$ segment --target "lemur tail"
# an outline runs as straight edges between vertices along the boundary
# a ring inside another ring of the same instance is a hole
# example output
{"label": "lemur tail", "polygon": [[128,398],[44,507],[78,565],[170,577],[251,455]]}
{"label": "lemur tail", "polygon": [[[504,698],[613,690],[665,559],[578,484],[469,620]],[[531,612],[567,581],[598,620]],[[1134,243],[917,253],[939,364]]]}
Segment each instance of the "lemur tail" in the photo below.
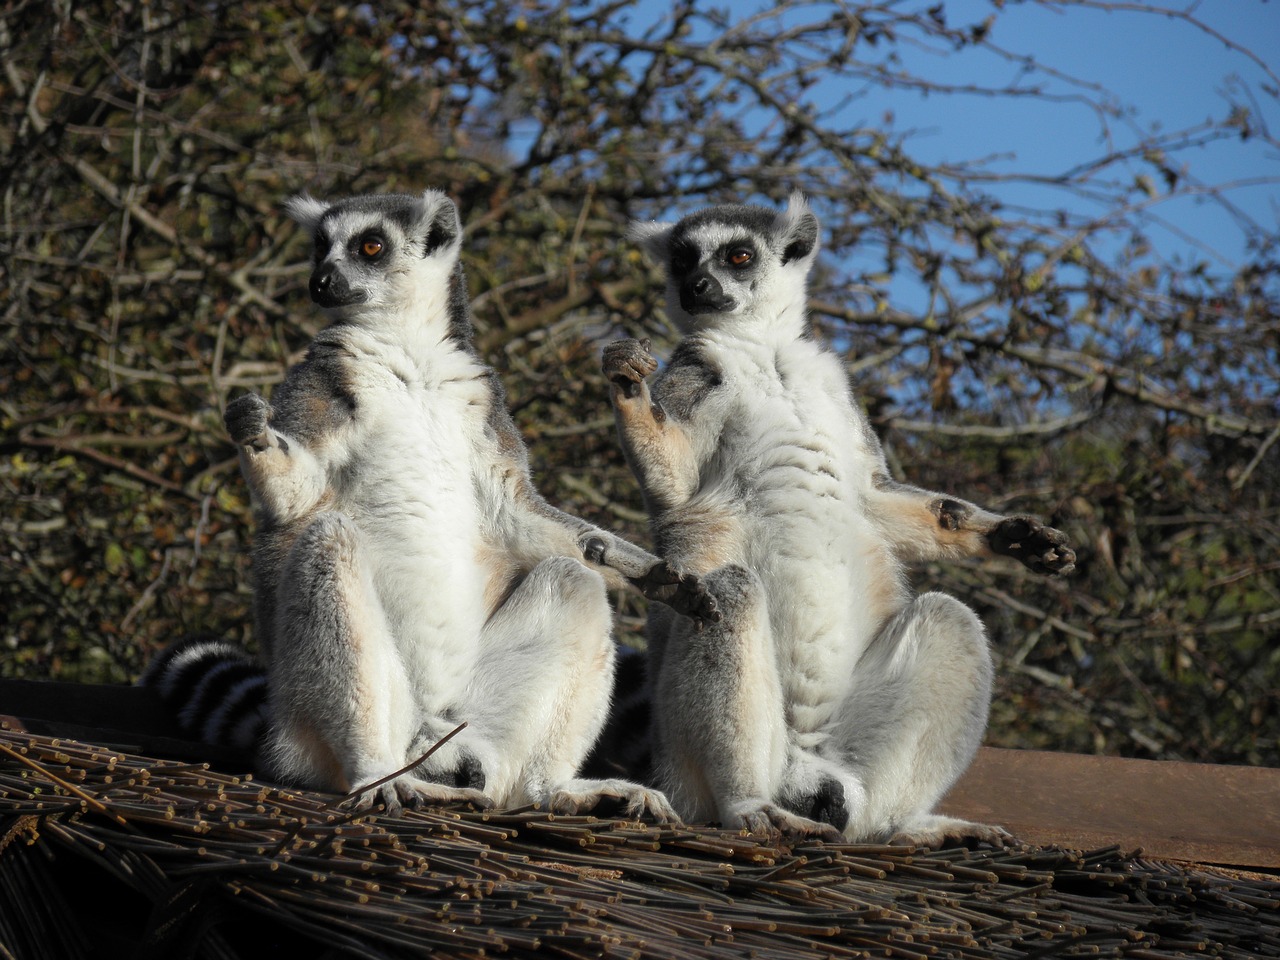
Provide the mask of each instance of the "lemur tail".
{"label": "lemur tail", "polygon": [[265,731],[267,720],[267,678],[265,670],[238,647],[224,641],[198,637],[180,640],[163,649],[147,667],[137,683],[155,690],[173,712],[184,734],[202,742],[227,745],[247,750],[254,749]]}
{"label": "lemur tail", "polygon": [[605,726],[591,752],[583,763],[581,776],[600,779],[623,778],[646,784],[652,783],[653,762],[650,735],[651,693],[647,673],[647,657],[645,653],[623,646],[617,661],[612,709]]}

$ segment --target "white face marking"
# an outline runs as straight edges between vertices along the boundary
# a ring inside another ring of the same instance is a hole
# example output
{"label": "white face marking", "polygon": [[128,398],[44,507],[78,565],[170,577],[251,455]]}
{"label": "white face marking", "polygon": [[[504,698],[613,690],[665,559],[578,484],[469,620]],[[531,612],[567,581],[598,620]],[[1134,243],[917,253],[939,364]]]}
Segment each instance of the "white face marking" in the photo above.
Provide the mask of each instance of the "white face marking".
{"label": "white face marking", "polygon": [[668,308],[684,329],[712,330],[729,321],[737,328],[744,322],[758,321],[767,325],[804,307],[809,260],[802,259],[789,264],[782,263],[779,238],[770,233],[763,233],[745,223],[711,222],[684,231],[674,230],[668,260]]}
{"label": "white face marking", "polygon": [[686,234],[706,254],[714,253],[719,248],[741,243],[767,244],[768,239],[741,226],[717,223],[711,223],[700,227]]}
{"label": "white face marking", "polygon": [[448,288],[448,279],[457,261],[460,246],[456,239],[437,248],[424,257],[426,237],[406,233],[401,219],[379,211],[353,209],[331,211],[316,225],[316,273],[328,272],[330,284],[344,291],[342,301],[320,304],[332,313],[349,319],[373,315],[408,304],[420,304],[423,292]]}

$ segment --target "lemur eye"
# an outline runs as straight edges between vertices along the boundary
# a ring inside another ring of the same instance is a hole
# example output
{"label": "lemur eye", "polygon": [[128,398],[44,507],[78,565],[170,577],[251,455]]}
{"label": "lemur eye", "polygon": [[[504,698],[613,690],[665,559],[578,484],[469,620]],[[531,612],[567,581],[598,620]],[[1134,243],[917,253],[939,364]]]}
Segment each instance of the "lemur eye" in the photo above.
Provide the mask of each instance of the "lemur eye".
{"label": "lemur eye", "polygon": [[374,237],[364,239],[360,248],[362,255],[368,258],[373,258],[378,256],[384,249],[384,245],[381,239]]}
{"label": "lemur eye", "polygon": [[744,248],[736,248],[729,253],[728,260],[730,264],[736,267],[744,266],[753,259],[753,253],[750,249]]}

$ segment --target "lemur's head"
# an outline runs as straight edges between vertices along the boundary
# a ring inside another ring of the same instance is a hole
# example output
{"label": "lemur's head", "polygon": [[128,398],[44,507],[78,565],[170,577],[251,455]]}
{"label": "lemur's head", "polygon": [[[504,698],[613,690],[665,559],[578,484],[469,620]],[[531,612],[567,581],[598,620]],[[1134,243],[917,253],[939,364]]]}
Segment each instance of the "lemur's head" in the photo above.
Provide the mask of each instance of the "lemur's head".
{"label": "lemur's head", "polygon": [[763,207],[732,204],[709,207],[692,214],[675,223],[633,223],[627,235],[667,269],[668,307],[674,320],[685,330],[729,325],[738,321],[759,320],[768,323],[793,310],[803,315],[806,293],[806,280],[819,246],[818,221],[801,194],[795,192],[782,212]]}
{"label": "lemur's head", "polygon": [[309,287],[313,302],[338,316],[354,319],[364,314],[416,304],[425,296],[436,302],[446,302],[461,248],[462,230],[456,206],[443,192],[428,189],[419,195],[390,194],[357,196],[328,203],[303,194],[286,201],[285,212],[313,237],[314,261]]}

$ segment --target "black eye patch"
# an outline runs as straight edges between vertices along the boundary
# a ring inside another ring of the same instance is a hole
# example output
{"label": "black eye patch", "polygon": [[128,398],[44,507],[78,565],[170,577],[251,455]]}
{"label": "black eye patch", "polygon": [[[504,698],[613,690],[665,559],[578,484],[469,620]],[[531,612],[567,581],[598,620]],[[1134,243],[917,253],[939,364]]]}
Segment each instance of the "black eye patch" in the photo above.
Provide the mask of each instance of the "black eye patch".
{"label": "black eye patch", "polygon": [[686,241],[678,241],[671,246],[670,259],[671,271],[673,275],[682,275],[692,271],[697,267],[699,261],[698,250],[695,245]]}

